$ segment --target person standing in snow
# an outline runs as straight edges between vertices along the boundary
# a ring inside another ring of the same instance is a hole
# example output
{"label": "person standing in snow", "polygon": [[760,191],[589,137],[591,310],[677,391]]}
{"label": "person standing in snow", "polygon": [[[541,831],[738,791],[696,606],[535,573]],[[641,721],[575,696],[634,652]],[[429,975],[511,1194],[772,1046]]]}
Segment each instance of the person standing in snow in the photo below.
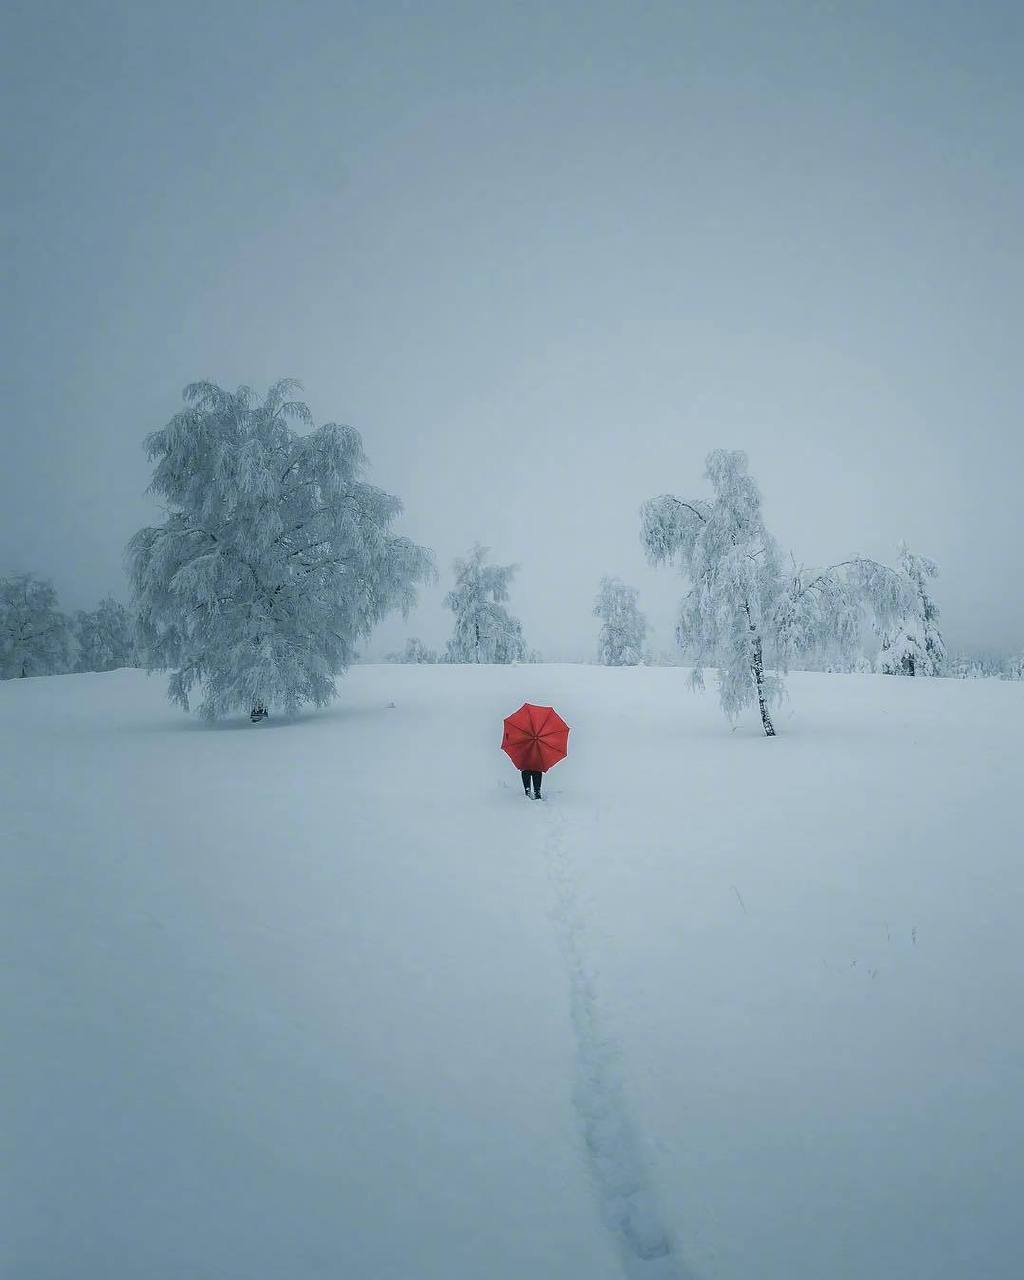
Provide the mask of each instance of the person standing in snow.
{"label": "person standing in snow", "polygon": [[570,728],[551,706],[524,703],[517,711],[505,717],[501,748],[520,771],[525,794],[529,799],[532,789],[533,799],[541,800],[542,774],[566,756]]}
{"label": "person standing in snow", "polygon": [[534,770],[521,770],[521,775],[524,787],[526,797],[530,799],[531,793],[531,782],[533,789],[533,799],[541,800],[541,794],[542,772]]}

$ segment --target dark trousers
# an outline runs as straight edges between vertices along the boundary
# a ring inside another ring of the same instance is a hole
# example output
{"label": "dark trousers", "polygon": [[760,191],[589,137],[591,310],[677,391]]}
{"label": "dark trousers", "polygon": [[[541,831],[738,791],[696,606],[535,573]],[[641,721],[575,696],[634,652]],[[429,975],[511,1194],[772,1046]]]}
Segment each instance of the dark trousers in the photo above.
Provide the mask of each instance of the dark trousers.
{"label": "dark trousers", "polygon": [[542,773],[539,771],[521,770],[521,776],[526,794],[530,795],[530,787],[532,782],[534,795],[540,797],[542,778]]}

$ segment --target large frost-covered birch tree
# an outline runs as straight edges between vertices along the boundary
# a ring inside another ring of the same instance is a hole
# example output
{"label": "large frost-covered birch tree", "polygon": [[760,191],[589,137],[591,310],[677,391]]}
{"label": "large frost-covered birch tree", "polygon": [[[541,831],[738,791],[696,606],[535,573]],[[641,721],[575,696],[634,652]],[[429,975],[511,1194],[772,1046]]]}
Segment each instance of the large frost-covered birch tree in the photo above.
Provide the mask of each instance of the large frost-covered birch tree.
{"label": "large frost-covered birch tree", "polygon": [[74,627],[77,646],[76,672],[103,672],[136,665],[137,657],[133,640],[133,620],[127,608],[113,597],[105,597],[94,610],[87,611],[81,610],[76,614]]}
{"label": "large frost-covered birch tree", "polygon": [[358,432],[331,422],[315,428],[308,406],[293,397],[298,384],[287,380],[275,384],[261,401],[247,386],[232,393],[206,381],[188,386],[184,393],[185,408],[146,440],[147,455],[156,463],[150,490],[167,502],[168,518],[162,525],[141,529],[128,545],[128,562],[138,618],[136,633],[142,658],[149,669],[170,669],[169,698],[188,710],[192,689],[202,689],[201,711],[211,719],[240,708],[260,719],[271,705],[290,711],[307,702],[322,706],[335,694],[335,679],[353,659],[357,644],[388,611],[412,607],[418,586],[433,572],[430,554],[390,528],[401,510],[400,500],[362,480],[367,464]]}
{"label": "large frost-covered birch tree", "polygon": [[70,620],[59,608],[57,594],[51,582],[29,572],[0,579],[0,678],[4,679],[63,673],[71,670],[75,649],[75,643]]}
{"label": "large frost-covered birch tree", "polygon": [[745,707],[757,703],[765,735],[775,736],[771,710],[784,691],[780,675],[791,655],[821,648],[852,658],[866,616],[886,625],[906,607],[910,596],[907,578],[875,562],[858,556],[822,569],[786,569],[776,542],[764,525],[759,488],[750,473],[745,453],[717,449],[707,456],[705,474],[713,489],[713,500],[662,495],[645,503],[641,511],[641,541],[652,565],[676,562],[691,586],[681,604],[676,634],[679,645],[694,652],[693,685],[702,689],[704,667],[717,664],[720,700],[725,714],[734,721]]}
{"label": "large frost-covered birch tree", "polygon": [[938,567],[933,560],[912,553],[904,541],[898,547],[897,569],[907,578],[912,608],[902,614],[882,633],[879,665],[883,673],[911,676],[937,676],[942,674],[946,659],[945,647],[938,624],[939,610],[930,593],[929,580],[938,576]]}
{"label": "large frost-covered birch tree", "polygon": [[510,583],[518,569],[517,565],[488,565],[488,548],[475,544],[468,556],[454,561],[455,584],[443,602],[455,615],[454,630],[447,646],[447,660],[452,663],[487,663],[504,664],[525,660],[527,653],[520,622],[504,607],[509,598]]}
{"label": "large frost-covered birch tree", "polygon": [[648,628],[646,620],[638,606],[636,589],[625,584],[615,577],[606,576],[601,579],[592,614],[601,621],[598,642],[598,658],[603,665],[638,665],[643,659],[643,647]]}

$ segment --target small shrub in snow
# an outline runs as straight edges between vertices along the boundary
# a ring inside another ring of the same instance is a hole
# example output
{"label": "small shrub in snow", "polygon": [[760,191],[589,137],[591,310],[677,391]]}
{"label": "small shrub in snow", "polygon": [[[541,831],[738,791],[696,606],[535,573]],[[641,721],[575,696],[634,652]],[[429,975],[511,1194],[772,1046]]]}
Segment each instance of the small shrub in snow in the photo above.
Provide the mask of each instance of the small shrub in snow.
{"label": "small shrub in snow", "polygon": [[643,661],[644,643],[648,627],[644,616],[637,606],[637,590],[624,584],[618,578],[605,576],[601,581],[593,612],[601,622],[598,646],[598,659],[604,666],[637,665]]}
{"label": "small shrub in snow", "polygon": [[[367,464],[358,432],[331,422],[315,429],[309,407],[292,397],[298,384],[286,380],[275,384],[261,402],[246,386],[233,393],[209,383],[192,384],[184,392],[186,407],[147,440],[147,452],[156,465],[150,488],[171,508],[163,525],[141,529],[129,543],[128,559],[138,616],[137,641],[148,669],[172,669],[168,696],[187,710],[194,686],[203,689],[202,713],[212,718],[240,708],[257,716],[273,704],[292,711],[307,701],[321,706],[335,694],[335,677],[354,660],[357,643],[392,609],[408,610],[416,599],[415,587],[432,573],[430,553],[390,530],[402,507],[398,499],[362,480]],[[309,430],[302,436],[291,429],[293,422]]]}
{"label": "small shrub in snow", "polygon": [[75,649],[73,630],[69,618],[59,609],[57,594],[51,582],[28,572],[0,579],[0,678],[4,679],[63,673],[71,670]]}
{"label": "small shrub in snow", "polygon": [[443,602],[455,615],[454,631],[447,647],[447,660],[452,663],[488,663],[505,664],[526,660],[527,652],[520,622],[503,607],[509,598],[509,586],[519,566],[514,565],[487,565],[488,549],[476,544],[465,559],[457,559],[454,564],[455,585]]}

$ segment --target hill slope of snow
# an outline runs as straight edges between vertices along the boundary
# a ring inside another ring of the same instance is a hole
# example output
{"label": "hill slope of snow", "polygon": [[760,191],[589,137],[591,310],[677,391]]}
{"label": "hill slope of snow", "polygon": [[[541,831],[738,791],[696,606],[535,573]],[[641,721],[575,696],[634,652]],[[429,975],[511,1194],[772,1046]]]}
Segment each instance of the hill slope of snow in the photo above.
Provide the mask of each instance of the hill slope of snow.
{"label": "hill slope of snow", "polygon": [[[162,682],[131,671],[0,684],[3,982],[2,1126],[8,1150],[0,1212],[0,1273],[24,1280],[134,1276],[150,1279],[581,1280],[988,1278],[1017,1276],[1024,1243],[1018,1205],[1024,1182],[1019,932],[1022,906],[1019,734],[1024,685],[797,674],[772,742],[750,721],[730,733],[712,696],[691,695],[678,669],[355,667],[335,708],[299,719],[207,727],[166,706]],[[528,802],[499,744],[502,717],[525,700],[554,704],[573,728],[569,758],[546,777],[547,803]]]}

